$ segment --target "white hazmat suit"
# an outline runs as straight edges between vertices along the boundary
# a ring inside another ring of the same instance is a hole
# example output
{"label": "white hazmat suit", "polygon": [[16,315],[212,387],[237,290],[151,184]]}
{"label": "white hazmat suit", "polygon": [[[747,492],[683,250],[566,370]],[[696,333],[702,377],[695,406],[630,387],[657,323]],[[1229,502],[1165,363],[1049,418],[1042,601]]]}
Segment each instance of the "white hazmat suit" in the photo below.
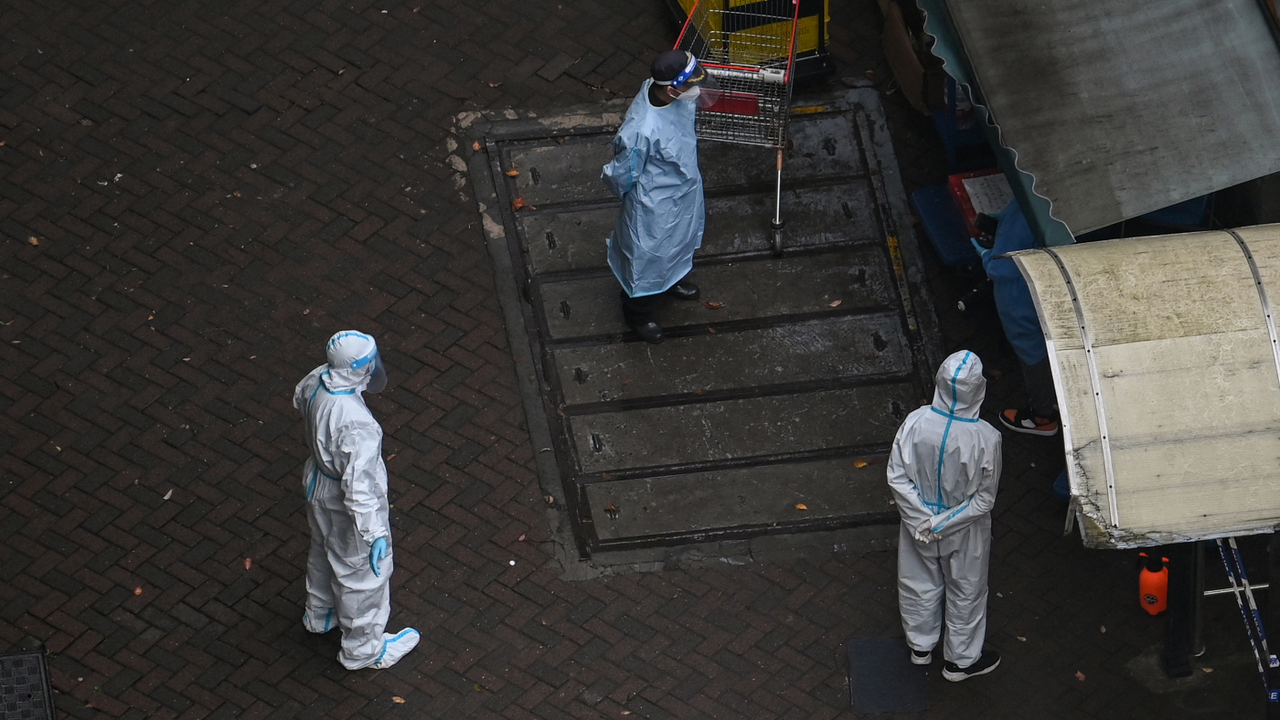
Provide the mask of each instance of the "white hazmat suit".
{"label": "white hazmat suit", "polygon": [[362,391],[378,392],[385,384],[385,376],[373,337],[352,330],[335,334],[327,346],[328,363],[315,368],[296,387],[293,403],[305,417],[305,433],[310,455],[305,464],[303,482],[312,537],[307,570],[307,600],[303,622],[308,631],[321,634],[337,627],[343,632],[339,661],[348,669],[389,667],[414,647],[420,638],[417,631],[409,628],[393,635],[384,632],[390,610],[389,580],[393,570],[386,469],[381,456],[382,430],[364,402]]}
{"label": "white hazmat suit", "polygon": [[937,372],[933,403],[910,412],[897,432],[888,465],[888,481],[901,516],[899,548],[899,604],[907,644],[917,652],[931,651],[940,639],[944,617],[947,626],[944,660],[965,669],[981,657],[985,638],[992,511],[1002,466],[1002,435],[977,416],[987,388],[978,356],[965,350],[948,357]]}

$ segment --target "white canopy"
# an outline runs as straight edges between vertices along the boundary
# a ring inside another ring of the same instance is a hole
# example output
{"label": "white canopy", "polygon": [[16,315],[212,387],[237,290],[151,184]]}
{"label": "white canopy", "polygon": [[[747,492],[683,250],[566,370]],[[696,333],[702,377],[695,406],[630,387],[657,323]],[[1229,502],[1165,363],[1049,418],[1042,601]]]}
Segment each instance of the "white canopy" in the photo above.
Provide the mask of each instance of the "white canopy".
{"label": "white canopy", "polygon": [[1061,413],[1072,495],[1085,545],[1093,547],[1133,547],[1271,531],[1280,524],[1280,351],[1273,302],[1280,302],[1280,224],[1241,229],[1099,242],[1020,252],[1013,257],[1030,286],[1047,342]]}

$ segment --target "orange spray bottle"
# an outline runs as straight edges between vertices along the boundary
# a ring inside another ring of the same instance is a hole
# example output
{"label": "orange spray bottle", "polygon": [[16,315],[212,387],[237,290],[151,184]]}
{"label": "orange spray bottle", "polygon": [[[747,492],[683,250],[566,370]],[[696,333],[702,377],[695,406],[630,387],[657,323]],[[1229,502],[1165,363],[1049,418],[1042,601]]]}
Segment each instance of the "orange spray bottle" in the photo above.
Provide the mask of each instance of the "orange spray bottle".
{"label": "orange spray bottle", "polygon": [[1165,565],[1169,560],[1156,554],[1140,553],[1140,557],[1145,559],[1139,578],[1139,597],[1141,608],[1151,615],[1158,615],[1167,609],[1168,584],[1168,569]]}

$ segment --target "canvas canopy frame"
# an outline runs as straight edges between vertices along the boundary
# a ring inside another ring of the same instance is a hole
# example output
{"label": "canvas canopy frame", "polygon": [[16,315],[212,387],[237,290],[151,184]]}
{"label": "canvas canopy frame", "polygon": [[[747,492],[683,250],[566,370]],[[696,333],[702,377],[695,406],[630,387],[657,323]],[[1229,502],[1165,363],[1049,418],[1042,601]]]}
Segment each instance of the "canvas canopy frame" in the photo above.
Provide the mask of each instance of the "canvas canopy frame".
{"label": "canvas canopy frame", "polygon": [[1273,302],[1280,302],[1280,224],[1237,229],[1110,241],[1025,251],[1012,255],[1030,288],[1046,340],[1060,408],[1073,507],[1085,545],[1095,548],[1128,548],[1274,531],[1280,524],[1280,346]]}

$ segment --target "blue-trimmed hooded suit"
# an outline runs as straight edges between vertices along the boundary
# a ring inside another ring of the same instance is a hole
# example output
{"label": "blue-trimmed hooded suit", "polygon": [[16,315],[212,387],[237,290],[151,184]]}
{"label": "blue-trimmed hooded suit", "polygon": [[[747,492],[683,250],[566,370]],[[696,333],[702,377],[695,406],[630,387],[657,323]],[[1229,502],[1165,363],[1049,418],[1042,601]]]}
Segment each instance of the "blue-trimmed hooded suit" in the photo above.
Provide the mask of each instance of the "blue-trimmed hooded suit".
{"label": "blue-trimmed hooded suit", "polygon": [[987,582],[991,539],[991,517],[1002,467],[1002,435],[978,415],[987,388],[978,356],[962,350],[948,357],[937,372],[933,403],[909,413],[896,434],[886,474],[901,517],[899,549],[899,604],[907,642],[914,650],[931,651],[940,639],[945,608],[947,632],[943,658],[963,668],[975,663],[981,655],[986,629]]}
{"label": "blue-trimmed hooded suit", "polygon": [[[344,331],[331,338],[327,352],[330,362],[315,368],[297,384],[292,403],[305,419],[304,431],[309,453],[302,476],[312,537],[306,577],[307,600],[302,623],[308,631],[319,634],[335,629],[343,631],[339,660],[348,670],[389,666],[418,644],[419,633],[411,628],[392,635],[384,631],[390,614],[390,578],[394,570],[390,525],[387,471],[381,454],[382,430],[366,405],[362,393],[368,389],[380,362],[373,337],[354,331]],[[378,575],[371,567],[370,549],[381,538],[388,544]]]}

